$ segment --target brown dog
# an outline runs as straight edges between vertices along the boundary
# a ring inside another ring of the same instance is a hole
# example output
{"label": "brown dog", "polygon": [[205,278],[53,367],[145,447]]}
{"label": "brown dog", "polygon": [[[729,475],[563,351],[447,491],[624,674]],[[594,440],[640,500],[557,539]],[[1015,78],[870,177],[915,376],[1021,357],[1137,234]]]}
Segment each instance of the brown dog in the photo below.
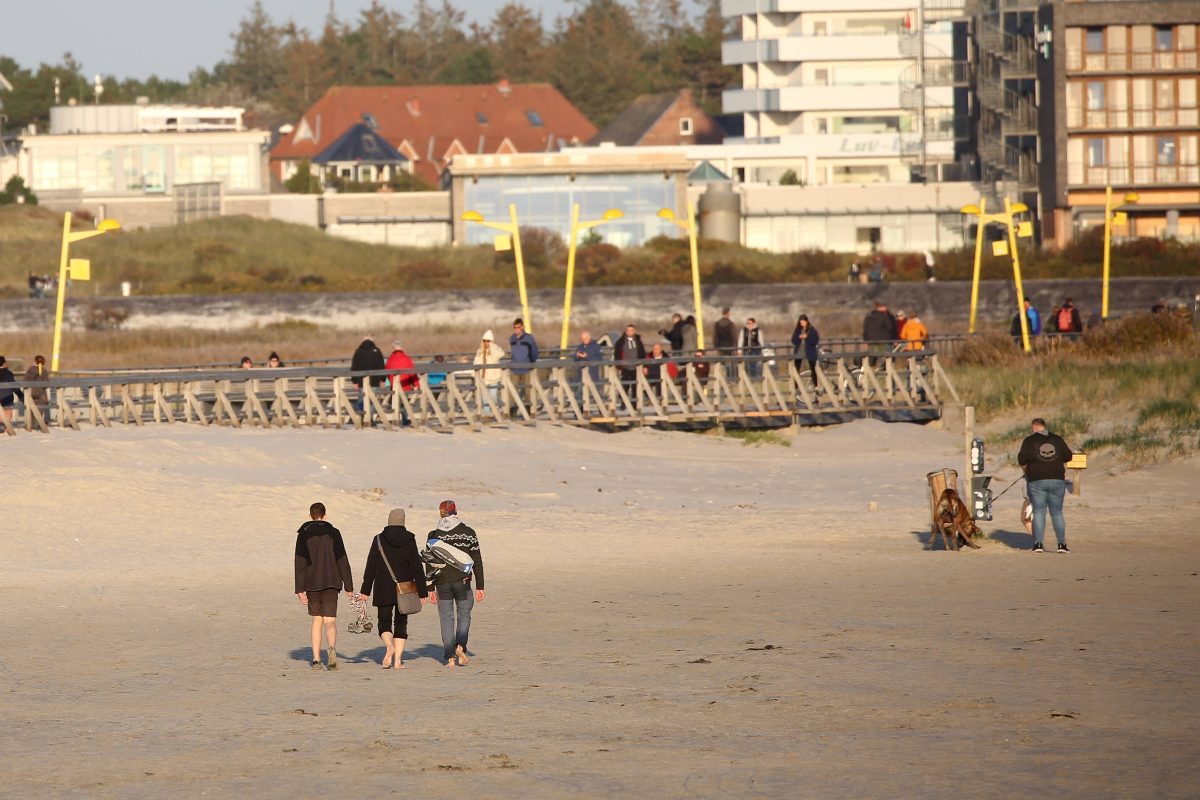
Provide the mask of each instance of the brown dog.
{"label": "brown dog", "polygon": [[[942,493],[935,508],[934,516],[935,536],[940,533],[945,549],[959,549],[959,539],[963,544],[976,549],[980,547],[971,540],[973,536],[980,533],[967,506],[963,503],[957,491],[953,488],[947,488]],[[932,535],[926,549],[932,549],[935,539]]]}

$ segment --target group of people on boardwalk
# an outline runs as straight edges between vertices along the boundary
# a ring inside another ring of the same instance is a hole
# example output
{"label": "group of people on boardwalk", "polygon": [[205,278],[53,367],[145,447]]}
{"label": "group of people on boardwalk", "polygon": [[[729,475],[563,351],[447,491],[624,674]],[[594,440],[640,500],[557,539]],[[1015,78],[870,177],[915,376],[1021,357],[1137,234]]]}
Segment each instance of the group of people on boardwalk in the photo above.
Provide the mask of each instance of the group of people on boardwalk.
{"label": "group of people on boardwalk", "polygon": [[[351,602],[364,604],[369,597],[377,612],[377,632],[385,648],[381,663],[383,669],[405,669],[404,652],[409,634],[409,617],[427,603],[438,607],[444,664],[449,669],[468,665],[468,641],[474,604],[484,600],[484,571],[477,533],[459,517],[455,501],[446,499],[439,506],[439,522],[427,535],[425,552],[418,551],[415,535],[406,528],[406,511],[398,508],[390,510],[387,524],[371,541],[359,591],[355,593],[349,559],[341,532],[326,520],[326,507],[320,502],[310,505],[309,520],[298,529],[295,550],[295,594],[311,616],[311,669],[338,669],[336,617],[339,593],[343,591]],[[466,555],[467,561],[438,556],[446,551]],[[321,661],[322,635],[326,644],[326,662]]]}

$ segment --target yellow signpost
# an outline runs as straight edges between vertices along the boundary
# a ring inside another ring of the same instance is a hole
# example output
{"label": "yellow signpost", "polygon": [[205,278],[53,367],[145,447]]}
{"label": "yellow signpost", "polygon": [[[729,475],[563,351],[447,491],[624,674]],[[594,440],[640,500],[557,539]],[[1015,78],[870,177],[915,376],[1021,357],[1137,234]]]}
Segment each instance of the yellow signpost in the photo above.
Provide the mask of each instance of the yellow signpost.
{"label": "yellow signpost", "polygon": [[470,211],[463,213],[461,218],[465,221],[478,223],[486,227],[501,231],[501,235],[496,236],[494,240],[494,249],[499,252],[513,250],[516,267],[518,288],[525,328],[526,332],[533,333],[533,328],[528,303],[517,212],[515,204],[509,204],[510,223],[499,223],[486,220],[480,212]]}
{"label": "yellow signpost", "polygon": [[989,223],[998,223],[1005,226],[1007,236],[1005,240],[998,240],[992,243],[992,256],[1001,257],[1008,255],[1012,258],[1017,296],[1018,316],[1022,333],[1023,348],[1027,353],[1031,350],[1027,316],[1024,310],[1024,296],[1020,272],[1019,256],[1016,239],[1033,237],[1032,223],[1027,221],[1014,223],[1014,215],[1028,212],[1028,207],[1023,203],[1010,203],[1006,197],[1004,212],[988,214],[986,198],[981,198],[978,205],[970,204],[959,209],[962,214],[974,216],[978,218],[969,317],[969,334],[975,334],[984,232]]}
{"label": "yellow signpost", "polygon": [[1102,284],[1102,297],[1101,318],[1107,320],[1109,313],[1110,255],[1111,245],[1112,225],[1124,225],[1127,221],[1127,213],[1115,210],[1122,205],[1134,204],[1140,199],[1136,192],[1129,192],[1114,206],[1112,187],[1107,185],[1105,196],[1103,269]]}
{"label": "yellow signpost", "polygon": [[576,203],[572,205],[570,235],[561,337],[560,347],[565,350],[568,346],[569,340],[570,318],[573,290],[574,272],[579,231],[589,229],[613,220],[622,218],[624,214],[619,209],[608,209],[599,220],[579,221],[580,206]]}
{"label": "yellow signpost", "polygon": [[686,222],[677,219],[673,210],[666,208],[661,209],[658,213],[658,217],[667,221],[686,231],[689,238],[690,257],[691,263],[694,310],[697,333],[697,345],[699,349],[705,349],[704,336],[704,328],[702,315],[697,235],[694,206],[688,201],[687,208],[687,218]]}
{"label": "yellow signpost", "polygon": [[62,325],[68,280],[90,281],[90,261],[86,259],[69,259],[69,248],[71,244],[101,235],[113,231],[120,230],[120,224],[114,220],[106,219],[99,222],[95,230],[78,232],[71,232],[72,215],[69,211],[64,216],[56,306],[50,373],[57,373],[59,368]]}

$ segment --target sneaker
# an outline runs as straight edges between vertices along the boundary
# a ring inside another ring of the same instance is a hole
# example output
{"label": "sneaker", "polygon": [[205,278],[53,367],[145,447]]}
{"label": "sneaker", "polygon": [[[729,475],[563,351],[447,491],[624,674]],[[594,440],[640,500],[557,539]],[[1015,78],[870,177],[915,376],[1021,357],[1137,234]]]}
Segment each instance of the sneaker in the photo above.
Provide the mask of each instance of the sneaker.
{"label": "sneaker", "polygon": [[322,670],[325,668],[319,660],[316,660],[311,662],[310,668],[313,670]]}
{"label": "sneaker", "polygon": [[336,670],[338,665],[337,662],[337,655],[335,647],[331,646],[328,648],[327,659],[327,668],[330,670]]}
{"label": "sneaker", "polygon": [[1065,543],[1059,543],[1057,547],[1057,553],[1069,553],[1070,551],[1068,547]]}
{"label": "sneaker", "polygon": [[1044,549],[1042,543],[1038,542],[1035,542],[1031,552],[1038,553],[1043,553]]}

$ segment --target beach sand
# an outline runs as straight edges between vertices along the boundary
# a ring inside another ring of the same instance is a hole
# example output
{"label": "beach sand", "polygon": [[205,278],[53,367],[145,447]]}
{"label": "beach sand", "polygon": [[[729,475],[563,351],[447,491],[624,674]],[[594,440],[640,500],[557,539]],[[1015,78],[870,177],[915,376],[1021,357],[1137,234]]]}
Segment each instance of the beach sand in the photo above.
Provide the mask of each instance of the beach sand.
{"label": "beach sand", "polygon": [[[1095,458],[1081,496],[1067,499],[1070,555],[1032,555],[1018,523],[1019,489],[1001,498],[981,551],[927,552],[926,472],[962,464],[960,437],[928,427],[864,421],[796,433],[791,446],[747,446],[732,438],[642,430],[610,435],[547,425],[470,432],[274,431],[152,427],[20,436],[0,442],[6,521],[0,560],[2,719],[0,795],[11,797],[291,797],[407,795],[489,797],[1195,797],[1200,780],[1198,645],[1200,458],[1109,477]],[[308,618],[291,591],[294,532],[318,499],[344,534],[356,580],[390,507],[402,506],[421,542],[447,497],[480,533],[486,567],[487,599],[476,607],[468,668],[443,669],[435,609],[411,618],[406,671],[381,671],[379,638],[348,633],[349,607],[341,598],[336,673],[308,669]],[[997,491],[1017,475],[1012,466],[998,470]]]}

